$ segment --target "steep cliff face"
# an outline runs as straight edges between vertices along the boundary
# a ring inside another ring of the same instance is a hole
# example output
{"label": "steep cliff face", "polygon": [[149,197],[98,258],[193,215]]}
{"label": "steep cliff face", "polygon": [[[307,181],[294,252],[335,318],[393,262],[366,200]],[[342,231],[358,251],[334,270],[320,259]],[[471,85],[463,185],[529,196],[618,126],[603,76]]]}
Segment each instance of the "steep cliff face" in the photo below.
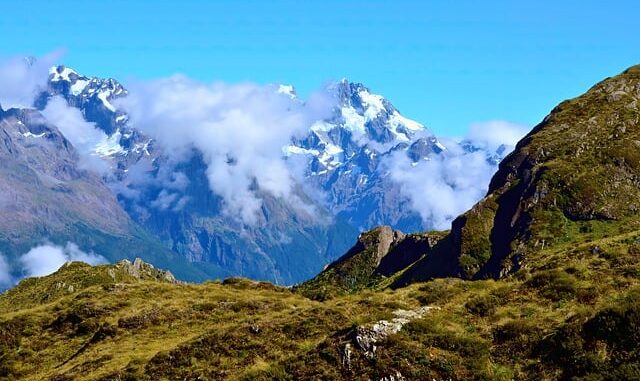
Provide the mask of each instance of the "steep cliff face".
{"label": "steep cliff face", "polygon": [[110,234],[124,234],[130,221],[110,191],[97,176],[79,169],[77,153],[68,140],[63,137],[56,127],[51,125],[36,111],[11,109],[0,116],[0,134],[2,141],[0,148],[0,157],[3,164],[0,170],[2,178],[0,182],[0,202],[2,234],[8,239],[15,239],[21,234],[33,234],[39,230],[61,231],[76,221],[82,221]]}
{"label": "steep cliff face", "polygon": [[492,180],[486,197],[452,223],[451,233],[440,247],[405,274],[399,283],[428,279],[438,275],[453,275],[468,278],[497,278],[513,272],[524,266],[542,249],[556,244],[601,237],[613,229],[617,231],[630,231],[638,227],[637,213],[640,208],[640,66],[634,66],[617,76],[604,80],[579,97],[561,103],[517,145],[516,149],[502,161],[496,174]]}

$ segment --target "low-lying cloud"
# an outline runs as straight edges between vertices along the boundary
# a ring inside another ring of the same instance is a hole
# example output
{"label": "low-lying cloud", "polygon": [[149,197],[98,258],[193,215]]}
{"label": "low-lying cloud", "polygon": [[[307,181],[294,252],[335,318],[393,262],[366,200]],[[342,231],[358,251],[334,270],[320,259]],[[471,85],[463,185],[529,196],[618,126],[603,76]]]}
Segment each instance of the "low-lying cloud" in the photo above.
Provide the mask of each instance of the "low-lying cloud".
{"label": "low-lying cloud", "polygon": [[397,152],[386,161],[391,177],[400,187],[401,193],[408,198],[413,209],[420,215],[428,229],[448,229],[453,219],[470,208],[485,195],[490,181],[497,169],[494,159],[497,150],[503,146],[499,156],[504,156],[512,150],[519,139],[525,135],[528,129],[513,123],[497,121],[471,125],[468,136],[463,139],[453,140],[440,139],[448,149],[440,155],[434,155],[431,160],[414,163],[402,152]]}
{"label": "low-lying cloud", "polygon": [[7,261],[4,256],[0,252],[0,289],[4,287],[10,286],[13,283],[11,275],[10,267]]}
{"label": "low-lying cloud", "polygon": [[465,139],[473,143],[474,146],[488,150],[495,151],[502,145],[509,146],[512,150],[519,140],[523,138],[530,130],[529,127],[506,121],[495,120],[479,123],[475,123],[471,125]]}
{"label": "low-lying cloud", "polygon": [[61,58],[62,54],[59,50],[35,59],[30,59],[23,57],[0,58],[0,105],[3,109],[32,107],[35,98],[39,93],[47,88],[48,74],[51,67]]}
{"label": "low-lying cloud", "polygon": [[18,262],[22,267],[24,273],[27,277],[48,275],[59,269],[65,262],[72,261],[79,261],[94,265],[107,263],[106,258],[92,252],[88,253],[82,251],[75,243],[69,242],[64,247],[51,244],[47,244],[35,247],[30,250],[19,258]]}
{"label": "low-lying cloud", "polygon": [[97,155],[95,151],[97,145],[107,139],[106,133],[96,127],[95,123],[87,122],[79,109],[69,106],[66,100],[59,96],[55,96],[49,100],[45,108],[41,113],[48,121],[57,127],[76,149],[80,156],[79,168],[92,170],[101,174],[106,174],[109,168],[107,162]]}
{"label": "low-lying cloud", "polygon": [[[224,200],[225,211],[232,216],[236,216],[246,223],[255,223],[262,203],[258,190],[283,198],[291,205],[304,205],[294,191],[296,175],[284,161],[282,155],[282,147],[289,144],[291,137],[306,133],[313,122],[327,117],[331,110],[331,102],[319,95],[313,96],[304,104],[276,91],[273,86],[261,86],[249,83],[232,85],[222,83],[202,84],[179,75],[170,78],[153,81],[132,83],[129,87],[129,96],[118,100],[116,104],[127,113],[133,126],[158,140],[174,158],[187,158],[194,148],[201,152],[207,168],[206,172],[211,190]],[[167,191],[155,203],[160,207],[169,207],[174,200]]]}

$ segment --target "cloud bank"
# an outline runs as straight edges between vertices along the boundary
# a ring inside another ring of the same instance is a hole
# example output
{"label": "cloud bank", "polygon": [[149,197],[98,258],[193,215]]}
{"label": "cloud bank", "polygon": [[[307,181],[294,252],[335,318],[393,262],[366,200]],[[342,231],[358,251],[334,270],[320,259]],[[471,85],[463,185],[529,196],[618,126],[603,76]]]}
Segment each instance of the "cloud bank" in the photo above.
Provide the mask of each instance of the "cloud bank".
{"label": "cloud bank", "polygon": [[0,58],[0,96],[0,105],[3,109],[32,107],[35,98],[39,93],[47,88],[48,75],[50,69],[62,56],[61,51],[56,51],[38,58],[39,59],[27,59],[23,57],[4,58]]}
{"label": "cloud bank", "polygon": [[[129,86],[129,96],[113,102],[128,114],[132,125],[158,140],[175,159],[186,158],[194,148],[201,152],[207,167],[206,173],[211,190],[223,198],[226,213],[250,224],[256,222],[262,203],[258,190],[269,192],[274,196],[283,198],[291,205],[304,205],[294,192],[296,174],[283,160],[282,147],[289,144],[291,137],[304,134],[313,122],[327,117],[331,110],[331,102],[321,95],[314,95],[304,104],[293,99],[289,95],[280,93],[272,86],[260,86],[248,83],[233,85],[218,83],[209,85],[196,82],[178,74],[170,78],[153,81],[133,83]],[[158,207],[167,207],[174,201],[166,191],[157,201]]]}
{"label": "cloud bank", "polygon": [[72,242],[68,242],[65,247],[48,244],[42,245],[33,248],[19,258],[19,263],[28,277],[49,275],[59,269],[65,262],[72,261],[81,261],[93,265],[107,263],[106,259],[100,255],[93,253],[87,253],[80,250],[78,246]]}
{"label": "cloud bank", "polygon": [[391,179],[399,185],[401,194],[408,198],[414,211],[420,214],[427,228],[441,230],[448,229],[453,219],[470,208],[485,195],[491,178],[498,168],[493,159],[497,156],[503,157],[512,150],[519,139],[525,135],[529,128],[500,120],[472,125],[467,136],[463,139],[451,140],[441,139],[448,150],[439,155],[434,155],[431,160],[414,163],[402,152],[397,152],[388,159],[386,163],[390,172]]}

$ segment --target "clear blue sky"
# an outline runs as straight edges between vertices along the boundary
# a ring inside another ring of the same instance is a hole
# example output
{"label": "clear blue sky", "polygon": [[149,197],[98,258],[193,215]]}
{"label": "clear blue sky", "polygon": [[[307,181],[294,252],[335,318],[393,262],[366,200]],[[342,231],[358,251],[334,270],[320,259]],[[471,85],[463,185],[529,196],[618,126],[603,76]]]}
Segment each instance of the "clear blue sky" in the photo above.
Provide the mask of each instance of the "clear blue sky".
{"label": "clear blue sky", "polygon": [[200,80],[251,81],[262,83],[292,83],[303,96],[330,80],[344,77],[360,82],[391,100],[406,116],[424,122],[440,135],[461,135],[472,122],[500,119],[531,125],[535,124],[560,100],[580,94],[596,82],[640,62],[640,0],[578,1],[339,1],[332,0],[260,1],[116,1],[21,0],[3,3],[0,18],[0,55],[30,54],[39,55],[60,48],[66,49],[65,63],[88,75],[112,76],[119,79],[160,77],[179,72]]}

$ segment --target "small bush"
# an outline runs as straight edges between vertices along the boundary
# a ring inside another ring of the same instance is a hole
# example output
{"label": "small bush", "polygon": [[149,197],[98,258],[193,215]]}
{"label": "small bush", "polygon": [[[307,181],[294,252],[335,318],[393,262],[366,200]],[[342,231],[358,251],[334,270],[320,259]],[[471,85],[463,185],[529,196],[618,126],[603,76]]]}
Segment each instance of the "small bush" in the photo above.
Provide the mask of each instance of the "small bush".
{"label": "small bush", "polygon": [[498,302],[497,298],[491,295],[487,295],[474,298],[470,300],[465,304],[465,308],[471,313],[478,316],[485,317],[492,315],[495,312]]}
{"label": "small bush", "polygon": [[535,328],[528,322],[524,320],[520,319],[510,321],[494,329],[493,335],[496,342],[504,342],[509,341],[523,337],[530,336],[532,332]]}
{"label": "small bush", "polygon": [[420,293],[414,294],[413,297],[417,299],[420,303],[425,305],[436,304],[449,301],[449,300],[460,292],[451,285],[443,282],[432,281],[423,285],[418,289]]}
{"label": "small bush", "polygon": [[527,286],[538,290],[539,293],[544,297],[553,301],[569,300],[574,298],[578,290],[577,280],[572,276],[563,271],[557,270],[548,270],[535,273],[530,280],[526,282]]}
{"label": "small bush", "polygon": [[218,308],[218,305],[213,303],[208,302],[205,302],[201,303],[197,303],[192,305],[192,309],[199,312],[210,312]]}

